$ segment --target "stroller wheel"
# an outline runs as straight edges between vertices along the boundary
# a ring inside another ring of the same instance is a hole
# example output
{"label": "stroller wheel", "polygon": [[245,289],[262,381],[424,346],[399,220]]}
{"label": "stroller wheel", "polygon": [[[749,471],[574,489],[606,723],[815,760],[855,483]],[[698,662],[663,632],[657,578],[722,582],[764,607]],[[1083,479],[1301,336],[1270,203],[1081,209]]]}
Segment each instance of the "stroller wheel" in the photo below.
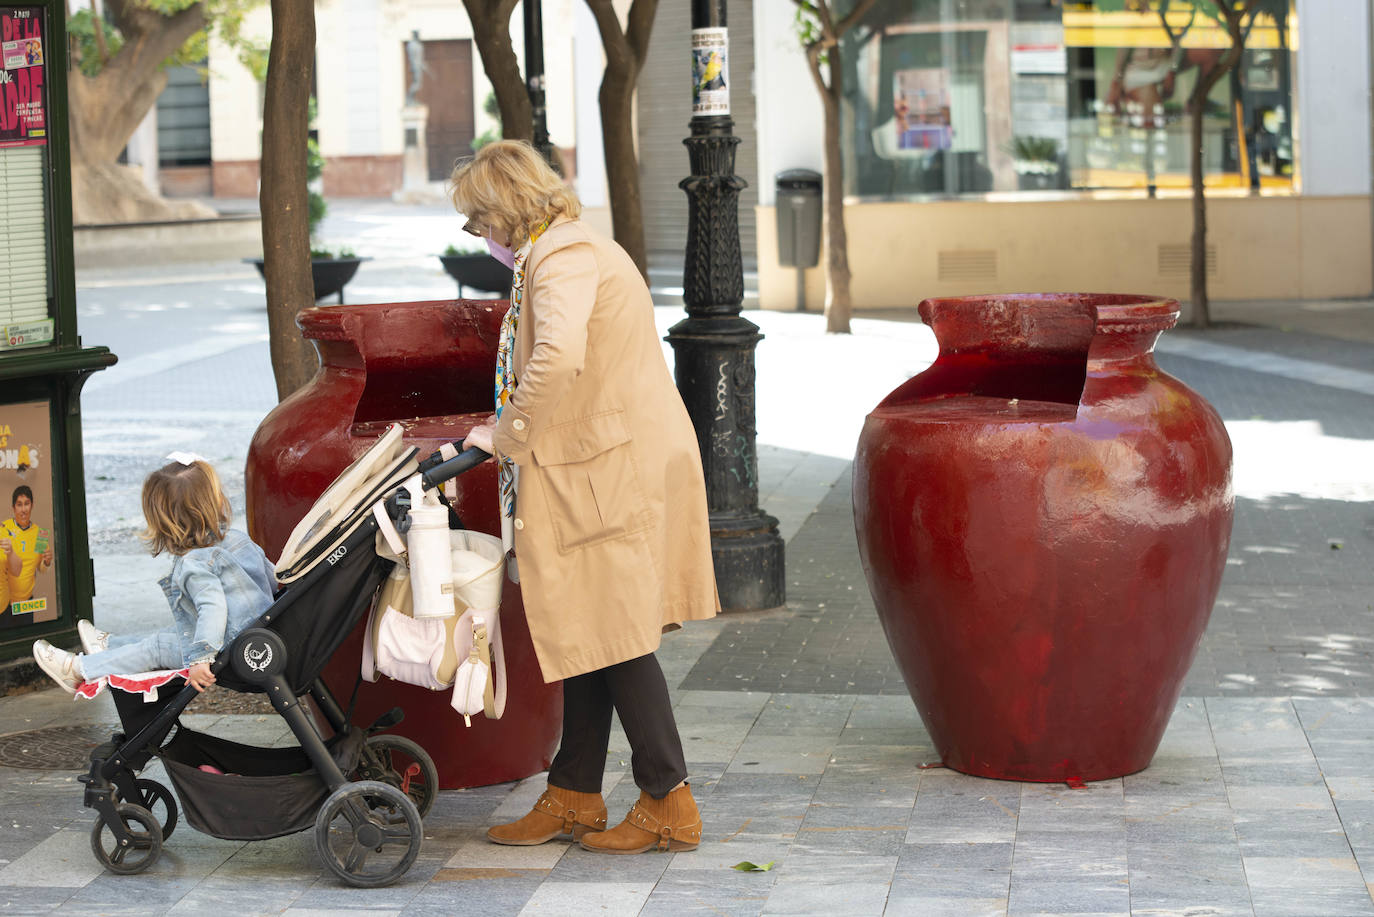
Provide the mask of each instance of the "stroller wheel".
{"label": "stroller wheel", "polygon": [[435,801],[438,789],[437,769],[431,757],[418,743],[402,736],[381,734],[368,737],[357,766],[349,779],[380,781],[398,788],[413,801],[421,818],[427,816]]}
{"label": "stroller wheel", "polygon": [[418,855],[422,839],[422,823],[415,805],[408,796],[389,784],[376,781],[362,781],[344,785],[330,795],[321,808],[316,820],[315,835],[318,852],[327,867],[344,881],[358,887],[379,887],[391,884],[406,873]]}
{"label": "stroller wheel", "polygon": [[140,777],[136,782],[138,798],[129,801],[149,811],[161,825],[161,838],[164,842],[169,839],[178,823],[178,808],[172,792],[166,787],[154,780]]}
{"label": "stroller wheel", "polygon": [[119,818],[119,824],[107,824],[103,815],[99,815],[91,833],[91,844],[94,855],[107,870],[119,874],[136,874],[146,869],[159,858],[162,846],[162,829],[156,818],[144,807],[127,803],[117,804],[115,811]]}

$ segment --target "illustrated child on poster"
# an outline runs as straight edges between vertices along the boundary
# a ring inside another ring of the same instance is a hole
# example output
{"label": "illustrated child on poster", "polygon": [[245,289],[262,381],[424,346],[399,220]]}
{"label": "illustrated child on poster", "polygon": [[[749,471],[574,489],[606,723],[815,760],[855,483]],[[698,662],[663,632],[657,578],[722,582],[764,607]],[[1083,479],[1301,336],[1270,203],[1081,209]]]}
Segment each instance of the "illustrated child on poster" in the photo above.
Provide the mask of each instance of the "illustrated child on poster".
{"label": "illustrated child on poster", "polygon": [[34,504],[33,491],[28,485],[19,485],[13,492],[11,502],[13,516],[0,524],[0,546],[8,555],[5,572],[9,603],[25,601],[32,598],[38,573],[51,568],[55,559],[50,532],[32,522]]}

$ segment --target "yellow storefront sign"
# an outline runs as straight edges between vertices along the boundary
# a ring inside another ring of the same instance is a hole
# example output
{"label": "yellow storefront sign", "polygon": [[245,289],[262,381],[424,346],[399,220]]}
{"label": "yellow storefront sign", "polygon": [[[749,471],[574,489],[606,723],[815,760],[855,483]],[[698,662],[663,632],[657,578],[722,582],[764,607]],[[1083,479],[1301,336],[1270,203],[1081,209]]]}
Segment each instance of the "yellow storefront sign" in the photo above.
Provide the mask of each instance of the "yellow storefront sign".
{"label": "yellow storefront sign", "polygon": [[20,602],[16,602],[11,605],[11,614],[15,615],[28,614],[45,611],[47,607],[47,598],[36,598]]}
{"label": "yellow storefront sign", "polygon": [[[1151,0],[1143,10],[1105,12],[1096,10],[1092,3],[1074,2],[1065,3],[1063,18],[1065,46],[1073,47],[1108,48],[1141,47],[1171,47],[1173,43],[1168,32],[1182,36],[1180,44],[1183,48],[1226,49],[1231,47],[1231,39],[1224,27],[1204,9],[1194,10],[1186,0],[1174,0],[1169,4],[1163,20],[1169,26],[1166,32],[1158,11],[1159,0]],[[1256,13],[1244,46],[1250,50],[1287,48],[1288,52],[1298,50],[1297,17],[1290,11],[1281,45],[1278,24],[1273,16],[1266,12]]]}

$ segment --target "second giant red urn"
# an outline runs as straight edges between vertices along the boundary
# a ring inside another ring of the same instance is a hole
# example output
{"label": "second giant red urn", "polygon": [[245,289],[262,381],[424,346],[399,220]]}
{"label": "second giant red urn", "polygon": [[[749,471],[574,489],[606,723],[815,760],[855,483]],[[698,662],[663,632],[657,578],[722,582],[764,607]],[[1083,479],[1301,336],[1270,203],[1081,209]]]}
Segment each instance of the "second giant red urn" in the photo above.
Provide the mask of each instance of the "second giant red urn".
{"label": "second giant red urn", "polygon": [[866,419],[855,460],[854,511],[861,558],[886,636],[914,701],[945,765],[979,776],[1040,781],[1107,779],[1147,767],[1165,729],[1217,595],[1229,541],[1233,510],[1230,443],[1220,417],[1199,395],[1158,368],[1152,353],[1156,338],[1178,320],[1177,303],[1142,296],[1043,294],[926,300],[919,309],[941,346],[937,362],[890,393]]}
{"label": "second giant red urn", "polygon": [[[297,522],[338,474],[394,422],[404,426],[404,441],[428,455],[445,442],[459,441],[492,411],[495,352],[505,302],[460,300],[309,308],[301,312],[298,324],[320,352],[321,369],[309,384],[282,402],[263,421],[251,442],[246,471],[249,534],[275,559]],[[450,691],[436,692],[386,679],[360,686],[353,722],[367,725],[395,705],[404,708],[405,720],[392,731],[418,741],[435,758],[442,788],[482,785],[524,778],[547,768],[558,742],[562,712],[560,684],[544,684],[528,631],[518,585],[505,583],[500,611],[508,677],[508,706],[499,721],[476,715],[468,728],[450,706]],[[489,462],[457,478],[455,507],[469,529],[499,534],[495,465]],[[324,668],[323,679],[346,706],[359,674],[364,620]]]}

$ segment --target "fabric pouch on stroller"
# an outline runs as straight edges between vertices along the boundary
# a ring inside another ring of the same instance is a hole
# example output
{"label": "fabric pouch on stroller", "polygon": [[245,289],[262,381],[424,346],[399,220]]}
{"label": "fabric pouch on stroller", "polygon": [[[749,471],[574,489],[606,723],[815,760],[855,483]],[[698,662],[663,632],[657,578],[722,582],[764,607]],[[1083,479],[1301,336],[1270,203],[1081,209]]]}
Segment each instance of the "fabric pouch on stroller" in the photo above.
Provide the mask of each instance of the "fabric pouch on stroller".
{"label": "fabric pouch on stroller", "polygon": [[[362,677],[373,682],[381,675],[434,690],[454,687],[452,706],[466,718],[480,712],[497,719],[504,713],[507,683],[500,630],[499,611],[504,565],[504,550],[498,537],[468,530],[450,531],[453,591],[457,613],[449,617],[415,617],[409,570],[401,557],[380,590],[365,631],[362,659]],[[385,528],[379,535],[378,552],[400,555],[398,534]]]}

